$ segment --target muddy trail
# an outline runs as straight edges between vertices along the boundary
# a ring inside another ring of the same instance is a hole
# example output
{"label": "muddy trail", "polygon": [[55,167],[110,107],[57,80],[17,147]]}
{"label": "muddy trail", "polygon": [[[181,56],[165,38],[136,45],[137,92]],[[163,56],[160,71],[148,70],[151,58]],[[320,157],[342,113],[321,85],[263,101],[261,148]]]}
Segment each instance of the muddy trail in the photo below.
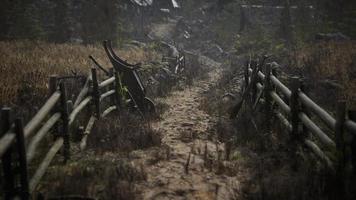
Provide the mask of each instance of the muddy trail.
{"label": "muddy trail", "polygon": [[200,109],[200,102],[203,94],[207,92],[219,80],[222,75],[222,70],[220,64],[216,63],[205,77],[194,82],[193,85],[182,90],[176,91],[166,98],[161,100],[168,104],[169,108],[160,118],[162,119],[152,124],[153,128],[162,133],[163,136],[161,148],[157,152],[143,151],[134,153],[136,158],[133,162],[144,167],[144,169],[147,173],[147,180],[139,186],[143,199],[239,199],[240,187],[240,182],[243,181],[247,171],[241,170],[237,173],[227,175],[224,171],[227,165],[229,165],[228,161],[224,161],[224,144],[217,141],[212,137],[215,133],[212,127],[216,123],[217,119]]}

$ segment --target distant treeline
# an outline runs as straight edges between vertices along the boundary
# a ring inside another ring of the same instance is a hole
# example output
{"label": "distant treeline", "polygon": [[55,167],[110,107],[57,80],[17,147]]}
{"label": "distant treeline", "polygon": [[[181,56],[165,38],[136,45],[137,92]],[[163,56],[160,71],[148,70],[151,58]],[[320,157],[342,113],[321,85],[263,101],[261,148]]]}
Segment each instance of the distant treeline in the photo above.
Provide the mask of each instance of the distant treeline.
{"label": "distant treeline", "polygon": [[[116,41],[122,35],[120,31],[127,31],[134,21],[143,25],[145,17],[140,17],[140,12],[136,5],[133,5],[130,0],[1,0],[0,11],[0,40],[27,39],[37,39],[60,43],[70,41],[79,41],[85,43],[92,43],[106,39],[110,39]],[[356,38],[356,0],[251,0],[241,0],[241,4],[262,4],[285,5],[297,5],[301,7],[311,5],[316,9],[319,17],[313,21],[320,19],[324,21],[325,31],[339,31]],[[158,8],[162,7],[166,8],[170,1],[168,0],[154,0],[153,6],[157,8],[150,15],[157,14]],[[233,0],[207,0],[213,2],[217,2],[221,7],[228,6]],[[310,23],[310,18],[306,18],[299,23],[306,24]],[[185,7],[187,0],[179,0],[178,2]],[[307,16],[306,11],[300,10],[300,16]],[[288,19],[285,24],[289,24]],[[288,12],[284,14],[288,16]]]}
{"label": "distant treeline", "polygon": [[35,39],[46,40],[59,43],[63,42],[79,40],[85,43],[91,43],[105,39],[110,39],[115,40],[118,36],[120,25],[120,9],[127,0],[2,0],[0,8],[0,40],[25,39]]}

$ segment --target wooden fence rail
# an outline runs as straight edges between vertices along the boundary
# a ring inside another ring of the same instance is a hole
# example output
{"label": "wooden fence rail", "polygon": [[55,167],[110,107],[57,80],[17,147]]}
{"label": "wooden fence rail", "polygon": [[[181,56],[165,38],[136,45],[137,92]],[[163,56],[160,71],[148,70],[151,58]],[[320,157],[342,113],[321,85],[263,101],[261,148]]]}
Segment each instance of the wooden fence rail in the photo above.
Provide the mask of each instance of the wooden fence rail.
{"label": "wooden fence rail", "polygon": [[[88,78],[90,84],[86,83],[77,98],[77,101],[73,108],[69,108],[72,102],[67,99],[65,83],[56,76],[51,76],[49,85],[52,93],[47,101],[29,122],[22,128],[22,119],[16,119],[12,121],[10,108],[3,108],[1,112],[2,132],[2,136],[0,140],[0,156],[2,160],[4,175],[4,199],[12,199],[19,197],[22,199],[29,199],[29,194],[33,192],[48,168],[57,153],[61,150],[63,151],[64,160],[67,161],[70,157],[70,130],[74,128],[72,126],[78,117],[80,112],[92,105],[95,107],[94,117],[98,118],[103,115],[100,112],[100,104],[104,98],[113,95],[121,95],[111,91],[115,91],[115,80],[118,76],[113,76],[98,84],[96,69],[92,68],[91,74]],[[51,133],[55,137],[54,142],[31,178],[27,176],[28,166],[36,155],[40,142]],[[89,134],[94,124],[93,117],[89,121],[90,125],[86,130],[86,135]],[[105,116],[114,110],[111,105],[104,113]],[[20,171],[13,168],[17,165],[20,165]],[[106,92],[100,92],[109,87],[111,89]],[[99,93],[103,93],[101,100]],[[115,101],[110,103],[115,105]],[[53,129],[56,125],[57,129]]]}
{"label": "wooden fence rail", "polygon": [[[86,148],[88,136],[93,128],[96,121],[107,116],[115,110],[119,110],[122,106],[122,88],[119,72],[112,68],[109,71],[103,68],[91,57],[90,57],[95,63],[105,74],[108,78],[100,82],[96,69],[92,68],[90,73],[85,82],[74,103],[67,99],[67,90],[63,78],[55,75],[49,77],[49,98],[30,121],[23,127],[21,118],[12,119],[11,108],[6,107],[1,109],[0,155],[3,173],[3,192],[0,196],[7,200],[18,198],[25,200],[30,198],[30,194],[34,191],[58,152],[62,151],[65,163],[70,157],[70,141],[71,131],[79,128],[77,122],[81,112],[86,109],[90,113],[88,122],[82,132],[83,136],[79,144],[81,151]],[[28,174],[28,167],[31,163],[38,153],[38,148],[42,140],[50,134],[55,139],[39,166],[31,177]],[[179,55],[176,59],[175,69],[184,70],[185,64],[185,59],[184,55]]]}
{"label": "wooden fence rail", "polygon": [[[345,165],[351,165],[353,170],[353,174],[356,174],[356,164],[355,160],[356,156],[356,118],[355,111],[349,111],[349,115],[346,114],[346,102],[340,99],[337,103],[336,117],[334,117],[322,108],[309,97],[305,92],[306,88],[302,81],[296,77],[292,77],[290,81],[291,83],[290,89],[278,79],[278,75],[271,64],[267,64],[254,62],[250,62],[245,66],[243,94],[242,98],[234,107],[231,113],[232,118],[236,116],[244,103],[249,104],[253,103],[252,109],[256,109],[257,105],[264,105],[263,112],[267,112],[266,124],[268,124],[272,113],[287,129],[290,134],[291,139],[295,141],[295,145],[302,145],[307,148],[325,163],[329,168],[338,173],[344,173]],[[331,159],[325,151],[336,152],[336,159]],[[266,131],[269,132],[270,126],[266,125]],[[352,138],[350,143],[346,138]],[[348,154],[346,148],[350,153]]]}

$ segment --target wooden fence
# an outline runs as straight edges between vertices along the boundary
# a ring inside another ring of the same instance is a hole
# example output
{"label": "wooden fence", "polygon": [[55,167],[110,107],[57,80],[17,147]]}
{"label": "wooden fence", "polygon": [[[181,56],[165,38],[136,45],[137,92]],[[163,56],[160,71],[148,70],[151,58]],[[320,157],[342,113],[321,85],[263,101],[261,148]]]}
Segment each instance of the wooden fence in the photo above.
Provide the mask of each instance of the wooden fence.
{"label": "wooden fence", "polygon": [[[235,118],[245,101],[254,111],[257,106],[262,106],[263,113],[265,114],[265,119],[264,127],[267,132],[271,131],[272,116],[274,116],[286,127],[295,146],[302,145],[308,149],[324,162],[330,168],[342,174],[347,165],[353,167],[353,173],[356,174],[356,111],[349,111],[346,114],[346,104],[344,100],[337,101],[337,108],[335,118],[313,101],[306,93],[306,87],[301,79],[294,77],[290,78],[290,89],[278,79],[277,71],[272,64],[264,64],[264,61],[260,62],[255,61],[247,64],[244,71],[244,83],[242,99],[238,103],[233,109],[231,116]],[[330,158],[322,149],[328,150],[330,152],[334,152],[336,159]]]}
{"label": "wooden fence", "polygon": [[173,60],[174,64],[174,73],[177,74],[182,73],[185,69],[186,63],[186,59],[184,54],[180,52],[179,51],[179,55],[174,57],[170,57],[164,56],[162,58],[163,63],[165,61],[172,62]]}
{"label": "wooden fence", "polygon": [[[30,198],[30,194],[34,191],[57,153],[62,150],[64,161],[70,160],[71,130],[82,128],[82,132],[83,136],[79,145],[81,150],[85,149],[87,142],[87,138],[94,126],[95,122],[122,107],[122,88],[119,73],[112,68],[106,79],[99,83],[97,70],[92,68],[91,73],[77,97],[74,103],[67,98],[66,84],[59,76],[50,76],[49,83],[50,97],[29,122],[24,126],[21,118],[12,119],[11,108],[2,108],[1,113],[0,157],[2,165],[3,175],[1,183],[4,187],[2,197],[5,199],[10,199],[19,198],[25,200]],[[52,135],[55,139],[42,161],[31,177],[28,173],[28,167],[36,156],[40,142],[48,135]],[[85,114],[91,113],[85,127],[80,127],[77,122],[79,114],[85,110]],[[184,56],[177,58],[176,65],[183,69],[183,64]],[[106,108],[102,108],[107,105],[103,103],[105,99],[110,102]]]}

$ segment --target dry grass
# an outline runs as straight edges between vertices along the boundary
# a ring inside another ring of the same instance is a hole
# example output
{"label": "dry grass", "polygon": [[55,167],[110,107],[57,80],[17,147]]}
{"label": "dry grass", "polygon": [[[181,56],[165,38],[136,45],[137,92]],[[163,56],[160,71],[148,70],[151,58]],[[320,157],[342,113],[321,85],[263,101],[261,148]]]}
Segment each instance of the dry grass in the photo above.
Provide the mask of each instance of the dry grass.
{"label": "dry grass", "polygon": [[122,111],[121,110],[120,117],[114,116],[110,118],[105,118],[100,121],[96,124],[92,134],[89,137],[88,144],[89,148],[93,149],[98,153],[102,153],[107,151],[116,152],[129,152],[138,149],[143,149],[154,146],[160,146],[162,137],[160,133],[153,130],[150,123],[144,120],[139,116]]}
{"label": "dry grass", "polygon": [[[104,50],[101,45],[87,45],[87,46],[76,44],[56,44],[43,42],[27,41],[0,41],[0,105],[8,105],[15,104],[25,95],[26,101],[31,101],[28,96],[29,92],[34,102],[46,95],[48,87],[48,77],[53,74],[64,75],[71,74],[71,70],[77,71],[80,74],[87,74],[89,69],[93,65],[87,56],[93,55],[103,66],[111,66]],[[151,49],[149,50],[142,48],[133,48],[125,50],[117,50],[118,54],[128,61],[133,63],[140,62],[144,63],[159,59],[159,54]]]}
{"label": "dry grass", "polygon": [[130,156],[133,151],[140,149],[152,149],[161,147],[161,134],[151,128],[149,122],[144,122],[139,116],[122,111],[122,112],[107,118],[102,119],[96,123],[94,128],[88,139],[88,150],[81,152],[76,152],[76,145],[73,145],[73,151],[72,158],[66,165],[54,164],[49,168],[47,174],[36,189],[35,195],[41,193],[47,198],[60,198],[77,196],[99,199],[141,199],[139,189],[135,186],[137,182],[147,181],[147,173],[143,165],[133,162]]}
{"label": "dry grass", "polygon": [[301,49],[296,53],[295,58],[296,62],[296,66],[300,66],[302,70],[306,76],[311,78],[316,82],[326,80],[333,81],[340,85],[342,89],[341,93],[345,99],[349,102],[350,106],[355,107],[356,105],[353,105],[356,99],[356,42],[352,41],[346,41],[344,42],[323,42],[309,45]]}
{"label": "dry grass", "polygon": [[119,158],[116,154],[109,153],[100,156],[90,155],[84,156],[78,161],[74,161],[63,167],[52,167],[47,173],[42,183],[33,196],[35,198],[37,194],[42,194],[47,199],[53,198],[60,199],[70,199],[69,197],[78,196],[97,199],[139,199],[140,194],[135,186],[135,181],[146,181],[146,173],[141,166],[136,166],[128,161],[127,159]]}

